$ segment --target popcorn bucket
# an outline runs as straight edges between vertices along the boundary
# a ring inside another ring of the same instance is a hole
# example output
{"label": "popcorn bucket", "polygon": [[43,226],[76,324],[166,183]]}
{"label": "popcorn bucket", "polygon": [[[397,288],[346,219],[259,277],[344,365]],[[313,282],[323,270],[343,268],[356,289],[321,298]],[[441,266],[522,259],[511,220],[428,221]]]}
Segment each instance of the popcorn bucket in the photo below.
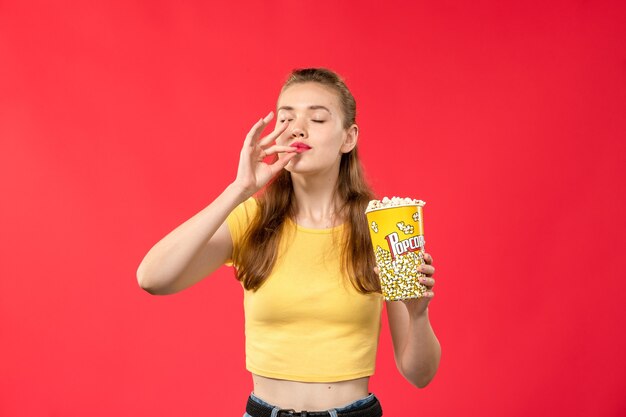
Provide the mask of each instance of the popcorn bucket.
{"label": "popcorn bucket", "polygon": [[413,298],[419,298],[428,288],[419,282],[417,278],[424,277],[424,273],[418,272],[418,266],[424,263],[423,254],[424,250],[423,221],[422,213],[425,202],[408,198],[400,198],[394,197],[389,200],[386,196],[382,201],[376,200],[370,201],[366,213],[373,248],[381,282],[382,292],[385,299],[391,301]]}

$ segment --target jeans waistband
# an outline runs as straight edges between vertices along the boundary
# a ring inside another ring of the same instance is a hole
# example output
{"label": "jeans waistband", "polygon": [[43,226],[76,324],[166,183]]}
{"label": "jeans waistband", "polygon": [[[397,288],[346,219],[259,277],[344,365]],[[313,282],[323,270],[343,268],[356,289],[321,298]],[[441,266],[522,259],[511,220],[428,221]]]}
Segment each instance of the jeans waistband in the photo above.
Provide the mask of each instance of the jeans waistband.
{"label": "jeans waistband", "polygon": [[323,411],[296,411],[292,409],[281,409],[280,407],[270,404],[251,394],[248,399],[246,407],[246,413],[253,417],[382,417],[382,409],[380,403],[376,397],[372,394],[365,398],[354,402],[354,403],[342,408],[335,408]]}

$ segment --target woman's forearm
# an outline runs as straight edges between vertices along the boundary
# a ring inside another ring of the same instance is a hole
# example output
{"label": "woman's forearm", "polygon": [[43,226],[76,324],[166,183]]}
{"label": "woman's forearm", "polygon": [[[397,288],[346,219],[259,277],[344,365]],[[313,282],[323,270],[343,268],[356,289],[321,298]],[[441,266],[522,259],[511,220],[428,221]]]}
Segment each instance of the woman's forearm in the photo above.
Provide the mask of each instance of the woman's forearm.
{"label": "woman's forearm", "polygon": [[137,279],[140,286],[151,294],[172,294],[197,282],[217,268],[224,260],[224,254],[217,251],[206,253],[202,250],[213,237],[218,229],[235,207],[248,197],[237,185],[231,184],[209,205],[169,233],[151,248],[142,261],[137,270]]}
{"label": "woman's forearm", "polygon": [[423,313],[416,316],[410,316],[407,342],[401,357],[400,365],[403,376],[412,384],[420,388],[425,387],[433,378],[438,368],[441,355],[441,348],[439,343],[430,324],[428,316],[428,309]]}

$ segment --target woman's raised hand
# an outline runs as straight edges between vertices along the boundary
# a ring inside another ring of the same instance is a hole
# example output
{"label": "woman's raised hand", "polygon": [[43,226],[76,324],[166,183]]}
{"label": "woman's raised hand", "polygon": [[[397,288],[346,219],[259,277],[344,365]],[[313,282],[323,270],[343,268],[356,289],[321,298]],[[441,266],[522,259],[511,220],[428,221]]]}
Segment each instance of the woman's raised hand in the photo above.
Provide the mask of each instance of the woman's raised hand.
{"label": "woman's raised hand", "polygon": [[[259,120],[252,128],[246,136],[243,147],[240,154],[240,158],[237,175],[235,182],[242,189],[246,195],[251,196],[269,182],[274,176],[278,174],[297,153],[295,147],[272,144],[288,127],[288,122],[277,124],[273,132],[259,140],[259,137],[264,129],[273,118],[275,113],[271,112],[264,118]],[[286,154],[269,165],[263,161],[266,157],[283,152]]]}

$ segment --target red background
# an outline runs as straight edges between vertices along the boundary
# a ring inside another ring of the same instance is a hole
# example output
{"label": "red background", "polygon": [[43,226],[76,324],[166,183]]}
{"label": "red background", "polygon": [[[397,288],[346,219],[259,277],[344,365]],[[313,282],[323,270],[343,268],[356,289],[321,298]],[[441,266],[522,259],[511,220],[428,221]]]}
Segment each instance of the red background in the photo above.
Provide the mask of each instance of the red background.
{"label": "red background", "polygon": [[426,242],[436,267],[437,286],[430,316],[444,352],[436,379],[423,391],[410,386],[395,369],[385,315],[373,390],[382,400],[386,416],[590,416],[626,416],[626,337],[624,333],[624,258],[626,151],[626,8],[621,1],[461,2],[282,2],[22,2],[0,1],[0,238],[0,416],[241,416],[252,385],[244,366],[242,292],[227,266],[189,290],[167,297],[150,296],[138,287],[134,272],[145,254],[165,234],[210,203],[235,176],[240,145],[250,126],[274,107],[279,88],[292,67],[327,66],[343,75],[357,98],[363,160],[370,180],[381,195],[407,195],[425,200]]}

